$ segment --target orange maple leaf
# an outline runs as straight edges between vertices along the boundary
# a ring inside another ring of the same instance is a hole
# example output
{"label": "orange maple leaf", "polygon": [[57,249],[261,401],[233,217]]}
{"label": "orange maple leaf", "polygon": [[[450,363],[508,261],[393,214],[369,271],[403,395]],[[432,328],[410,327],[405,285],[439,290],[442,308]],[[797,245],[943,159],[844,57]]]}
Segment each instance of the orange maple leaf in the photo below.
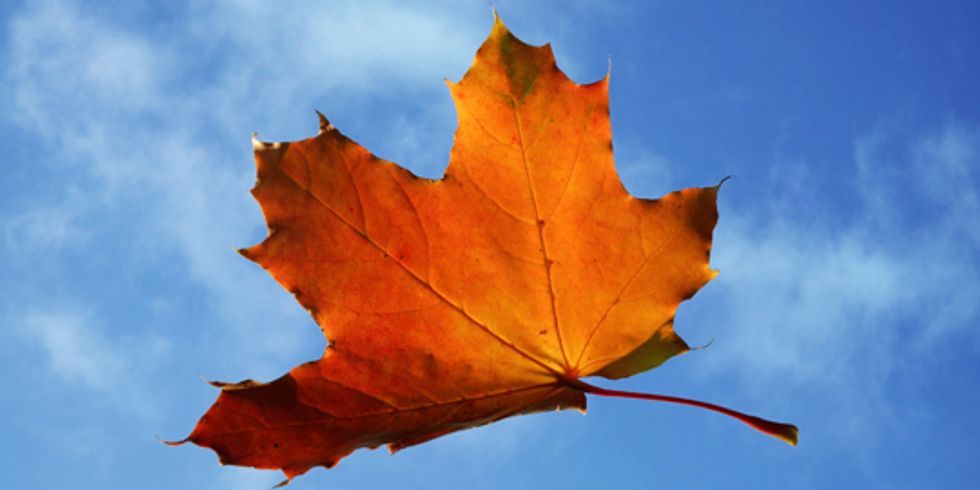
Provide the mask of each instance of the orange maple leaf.
{"label": "orange maple leaf", "polygon": [[532,47],[516,39],[497,17],[491,32],[459,84],[448,82],[460,118],[446,176],[436,181],[418,178],[400,166],[378,158],[336,130],[321,114],[319,135],[291,143],[255,143],[258,179],[253,192],[270,227],[267,239],[240,253],[262,265],[309,310],[330,343],[321,359],[301,365],[273,382],[214,383],[223,391],[186,440],[215,450],[223,463],[283,470],[288,480],[318,465],[331,467],[355,449],[387,444],[392,451],[510,416],[548,410],[586,407],[585,393],[667,401],[700,406],[731,415],[763,431],[795,444],[797,428],[759,419],[707,403],[668,396],[622,392],[597,387],[580,380],[591,375],[617,379],[651,369],[689,348],[672,328],[675,309],[717,274],[708,265],[718,186],[687,189],[653,200],[634,198],[623,187],[614,168],[608,104],[608,77],[590,85],[572,83],[557,67],[550,46]]}

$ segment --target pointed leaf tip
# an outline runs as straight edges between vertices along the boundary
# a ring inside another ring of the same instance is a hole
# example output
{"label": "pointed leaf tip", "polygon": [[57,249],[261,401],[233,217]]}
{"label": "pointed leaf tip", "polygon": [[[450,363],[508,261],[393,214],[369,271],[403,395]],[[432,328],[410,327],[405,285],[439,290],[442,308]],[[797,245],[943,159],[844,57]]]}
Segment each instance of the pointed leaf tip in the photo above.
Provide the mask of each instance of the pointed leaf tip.
{"label": "pointed leaf tip", "polygon": [[265,142],[259,140],[257,136],[257,132],[251,132],[251,140],[254,151],[258,151],[267,149],[273,146],[273,144]]}
{"label": "pointed leaf tip", "polygon": [[257,137],[257,132],[252,132],[251,139],[254,151],[258,151],[272,149],[278,149],[283,147],[284,143],[280,142],[266,142],[260,141]]}
{"label": "pointed leaf tip", "polygon": [[167,440],[160,437],[156,436],[159,441],[164,444],[170,446],[180,446],[184,444],[190,440],[186,438],[180,440]]}
{"label": "pointed leaf tip", "polygon": [[323,114],[319,110],[315,110],[318,117],[319,123],[319,133],[322,134],[334,130],[335,128]]}
{"label": "pointed leaf tip", "polygon": [[505,24],[499,14],[495,8],[493,8],[493,14],[494,20],[493,24],[491,28],[491,32],[490,37],[493,37],[495,35],[503,35],[510,34],[510,31]]}

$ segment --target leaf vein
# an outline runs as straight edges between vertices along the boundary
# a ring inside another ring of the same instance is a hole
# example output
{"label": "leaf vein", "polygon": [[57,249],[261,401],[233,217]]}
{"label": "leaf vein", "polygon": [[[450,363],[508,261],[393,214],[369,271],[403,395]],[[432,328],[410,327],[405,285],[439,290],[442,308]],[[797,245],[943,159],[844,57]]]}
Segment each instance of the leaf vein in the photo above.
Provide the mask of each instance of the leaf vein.
{"label": "leaf vein", "polygon": [[596,333],[605,322],[610,312],[621,302],[622,296],[644,268],[651,262],[653,258],[658,257],[664,249],[679,233],[682,227],[678,226],[647,256],[643,260],[618,292],[595,325],[591,330],[585,342],[576,362],[576,366],[579,366],[583,357]]}
{"label": "leaf vein", "polygon": [[[381,252],[414,280],[429,291],[462,316],[469,322],[483,331],[518,354],[552,374],[559,375],[552,368],[498,333],[484,323],[479,321],[463,308],[429,283],[404,263],[398,259],[366,233],[360,232],[357,228],[311,190],[305,187],[290,174],[280,167],[281,172],[299,188],[310,195],[334,217],[360,235],[369,244]],[[299,151],[300,155],[309,162],[309,157],[303,151]]]}
{"label": "leaf vein", "polygon": [[544,235],[544,228],[546,224],[542,219],[536,194],[530,172],[530,167],[527,154],[526,141],[520,119],[520,115],[517,106],[517,100],[512,97],[511,103],[514,114],[514,118],[519,138],[522,161],[534,214],[536,230],[540,245],[547,282],[553,326],[566,371],[569,366],[568,357],[565,350],[558,319],[558,315],[556,303],[556,297],[552,274],[552,262],[549,256]]}
{"label": "leaf vein", "polygon": [[[364,413],[356,415],[342,416],[331,415],[319,418],[278,424],[265,424],[260,420],[256,419],[263,427],[259,428],[249,428],[234,430],[211,432],[212,436],[220,436],[253,432],[264,430],[275,430],[292,427],[299,427],[307,425],[313,425],[337,421],[349,421],[377,417],[389,416],[397,414],[422,411],[431,409],[477,401],[488,400],[493,398],[502,397],[549,387],[558,388],[566,388],[558,382],[549,382],[518,388],[514,388],[472,397],[466,397],[443,402],[438,402],[380,411]],[[318,407],[312,407],[318,410]]]}

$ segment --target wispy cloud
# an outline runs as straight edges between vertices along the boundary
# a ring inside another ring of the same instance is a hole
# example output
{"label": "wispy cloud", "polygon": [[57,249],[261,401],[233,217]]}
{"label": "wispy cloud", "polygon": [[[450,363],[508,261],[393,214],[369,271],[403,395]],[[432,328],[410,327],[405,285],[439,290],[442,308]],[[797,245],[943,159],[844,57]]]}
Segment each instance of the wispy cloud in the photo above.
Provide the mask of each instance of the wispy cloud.
{"label": "wispy cloud", "polygon": [[101,390],[107,389],[125,373],[127,363],[116,349],[103,339],[99,333],[86,324],[86,320],[78,315],[61,312],[53,313],[32,313],[24,319],[24,333],[38,342],[43,348],[47,356],[49,367],[57,377],[70,382],[78,382],[90,388]]}
{"label": "wispy cloud", "polygon": [[268,471],[257,471],[251,468],[244,468],[228,467],[227,471],[223,471],[217,474],[214,482],[211,488],[234,490],[266,490],[283,481],[283,477],[281,473]]}
{"label": "wispy cloud", "polygon": [[136,33],[113,29],[71,2],[61,1],[46,1],[32,4],[32,9],[14,18],[10,25],[10,55],[7,76],[13,84],[11,88],[16,112],[8,116],[53,135],[61,131],[79,132],[85,129],[74,124],[80,120],[95,120],[134,111],[161,108],[161,99],[148,96],[160,91],[168,81],[170,52]]}
{"label": "wispy cloud", "polygon": [[743,385],[766,393],[779,384],[789,392],[801,389],[822,391],[827,411],[843,438],[861,438],[876,425],[868,422],[888,423],[914,407],[895,407],[888,402],[888,379],[917,376],[943,342],[958,341],[980,347],[975,325],[980,313],[976,298],[980,297],[980,241],[975,239],[977,170],[980,166],[980,130],[966,124],[954,123],[925,134],[902,133],[882,127],[856,140],[854,160],[840,170],[851,173],[859,205],[850,209],[836,209],[849,217],[832,225],[825,222],[806,204],[821,201],[816,189],[790,185],[791,193],[774,201],[766,211],[751,217],[738,211],[726,213],[717,236],[713,265],[722,270],[713,291],[720,302],[718,340],[704,360],[719,370],[736,370]]}
{"label": "wispy cloud", "polygon": [[9,210],[2,226],[3,244],[8,253],[9,260],[13,262],[20,261],[25,256],[40,253],[53,253],[68,245],[79,246],[87,242],[91,235],[81,224],[81,218],[87,211],[88,205],[81,191],[74,187],[69,186],[63,191],[64,196],[59,196],[44,206],[39,206],[35,203],[26,203],[27,209],[19,211]]}
{"label": "wispy cloud", "polygon": [[675,181],[676,177],[671,170],[671,163],[667,157],[636,148],[630,145],[617,145],[615,152],[616,167],[622,181],[631,194],[648,198],[659,197],[680,188]]}
{"label": "wispy cloud", "polygon": [[111,399],[117,409],[143,416],[154,416],[152,395],[144,389],[149,385],[150,376],[159,368],[162,361],[169,352],[171,343],[161,337],[108,335],[104,326],[87,313],[78,310],[45,308],[28,312],[24,317],[11,322],[18,326],[20,336],[39,348],[45,363],[52,377],[64,383],[96,392]]}

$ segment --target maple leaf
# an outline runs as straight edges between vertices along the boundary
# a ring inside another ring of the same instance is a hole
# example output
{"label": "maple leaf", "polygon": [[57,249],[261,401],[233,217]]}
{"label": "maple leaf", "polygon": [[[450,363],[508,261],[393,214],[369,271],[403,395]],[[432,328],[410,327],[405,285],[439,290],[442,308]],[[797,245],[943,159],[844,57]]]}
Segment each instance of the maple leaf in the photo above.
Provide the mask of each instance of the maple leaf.
{"label": "maple leaf", "polygon": [[316,466],[331,467],[355,449],[386,444],[393,451],[460,430],[520,414],[567,408],[586,410],[586,393],[684,403],[725,413],[795,445],[797,429],[695,400],[605,389],[583,382],[584,377],[622,378],[653,368],[689,348],[673,329],[675,309],[717,274],[708,265],[718,186],[686,189],[655,200],[634,198],[623,187],[614,168],[608,102],[608,78],[586,85],[575,84],[559,70],[549,46],[535,47],[519,41],[496,16],[492,31],[459,84],[447,81],[458,112],[459,125],[446,174],[439,180],[420,179],[398,165],[379,159],[335,129],[321,114],[319,135],[299,142],[267,144],[256,140],[257,182],[253,190],[268,223],[269,235],[262,243],[240,252],[260,264],[309,311],[329,341],[322,359],[300,365],[273,382],[213,383],[223,390],[186,440],[215,450],[223,463],[283,470],[288,480]]}

